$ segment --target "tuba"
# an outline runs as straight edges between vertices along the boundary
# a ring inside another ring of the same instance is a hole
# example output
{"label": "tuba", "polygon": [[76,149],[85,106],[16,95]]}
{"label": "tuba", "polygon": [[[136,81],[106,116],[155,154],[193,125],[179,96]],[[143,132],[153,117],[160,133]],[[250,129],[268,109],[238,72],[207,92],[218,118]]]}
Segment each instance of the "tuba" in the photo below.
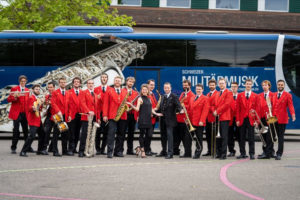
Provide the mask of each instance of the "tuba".
{"label": "tuba", "polygon": [[95,144],[95,139],[97,128],[98,128],[101,126],[96,122],[95,121],[93,125],[93,123],[94,115],[88,115],[88,130],[87,134],[85,150],[84,152],[85,156],[89,158],[94,156]]}
{"label": "tuba", "polygon": [[117,113],[114,119],[114,121],[117,121],[115,122],[119,121],[124,112],[129,110],[129,106],[126,104],[129,94],[129,93],[128,91],[125,97],[118,108]]}

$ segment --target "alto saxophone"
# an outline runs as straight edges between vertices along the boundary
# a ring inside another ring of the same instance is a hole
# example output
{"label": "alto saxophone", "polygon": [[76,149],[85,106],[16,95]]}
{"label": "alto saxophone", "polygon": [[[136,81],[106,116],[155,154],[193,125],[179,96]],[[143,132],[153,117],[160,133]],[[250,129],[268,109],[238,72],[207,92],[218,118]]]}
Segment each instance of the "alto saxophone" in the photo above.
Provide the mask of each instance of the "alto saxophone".
{"label": "alto saxophone", "polygon": [[126,104],[129,94],[129,93],[128,91],[125,97],[118,108],[117,113],[114,119],[114,121],[117,121],[115,122],[119,121],[124,112],[129,110],[129,106]]}
{"label": "alto saxophone", "polygon": [[89,115],[88,118],[88,130],[87,134],[85,150],[84,152],[86,157],[90,157],[89,158],[94,156],[95,143],[95,139],[97,128],[100,127],[98,123],[96,122],[95,121],[93,125],[93,120],[94,116],[93,115]]}

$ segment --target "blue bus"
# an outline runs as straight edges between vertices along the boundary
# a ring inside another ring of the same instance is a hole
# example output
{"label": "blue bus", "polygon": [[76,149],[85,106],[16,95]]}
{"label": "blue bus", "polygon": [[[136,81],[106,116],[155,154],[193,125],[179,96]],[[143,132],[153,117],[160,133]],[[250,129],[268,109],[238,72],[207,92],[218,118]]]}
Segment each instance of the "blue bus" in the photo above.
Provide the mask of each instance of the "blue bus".
{"label": "blue bus", "polygon": [[[111,48],[115,43],[107,42],[99,45],[99,40],[95,35],[105,33],[126,40],[134,41],[147,46],[147,51],[143,57],[135,59],[124,68],[122,72],[125,77],[133,75],[136,79],[136,88],[149,79],[156,79],[156,88],[162,92],[163,82],[170,82],[175,93],[179,94],[182,89],[182,81],[187,78],[192,82],[192,90],[198,82],[204,84],[206,94],[208,90],[208,81],[213,78],[217,79],[223,77],[228,81],[228,85],[234,81],[238,82],[240,92],[244,90],[245,79],[251,78],[254,82],[253,91],[257,93],[262,92],[261,85],[262,80],[270,80],[272,85],[271,91],[276,92],[276,80],[282,79],[286,81],[286,90],[292,94],[297,117],[300,115],[300,37],[290,35],[268,34],[212,34],[190,33],[186,34],[172,33],[134,33],[130,27],[78,27],[56,27],[52,33],[16,32],[0,32],[0,89],[10,85],[15,85],[20,74],[28,76],[29,82],[44,76],[48,72],[62,67],[100,51]],[[300,123],[290,121],[287,129],[300,129]]]}

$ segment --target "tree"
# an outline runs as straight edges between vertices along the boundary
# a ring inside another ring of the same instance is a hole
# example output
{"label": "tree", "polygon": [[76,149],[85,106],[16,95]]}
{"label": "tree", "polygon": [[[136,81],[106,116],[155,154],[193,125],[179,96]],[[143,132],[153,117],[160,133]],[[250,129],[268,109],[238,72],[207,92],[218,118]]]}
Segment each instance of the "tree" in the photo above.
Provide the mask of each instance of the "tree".
{"label": "tree", "polygon": [[54,27],[64,25],[90,25],[113,26],[132,26],[136,24],[132,20],[132,18],[125,15],[119,15],[117,9],[109,9],[110,0],[38,0],[3,0],[4,4],[0,6],[0,29],[30,29],[39,32],[50,32]]}

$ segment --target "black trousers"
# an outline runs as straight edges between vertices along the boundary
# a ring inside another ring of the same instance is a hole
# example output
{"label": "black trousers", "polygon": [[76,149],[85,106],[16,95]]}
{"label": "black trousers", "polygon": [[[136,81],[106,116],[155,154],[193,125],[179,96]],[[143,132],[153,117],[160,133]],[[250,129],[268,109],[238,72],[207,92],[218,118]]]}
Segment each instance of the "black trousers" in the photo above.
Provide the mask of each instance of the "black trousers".
{"label": "black trousers", "polygon": [[278,138],[278,149],[276,153],[277,155],[281,156],[283,155],[284,145],[284,137],[286,126],[286,124],[282,124],[276,123],[276,127]]}
{"label": "black trousers", "polygon": [[207,121],[206,126],[206,133],[207,149],[208,149],[207,152],[210,153],[211,153],[211,135],[213,127],[213,124],[212,123]]}
{"label": "black trousers", "polygon": [[181,142],[183,143],[184,147],[185,150],[186,148],[185,137],[188,133],[189,135],[187,125],[184,123],[177,123],[177,125],[175,129],[174,130],[174,153],[176,154],[180,154],[180,150],[179,147]]}
{"label": "black trousers", "polygon": [[[99,152],[105,152],[106,144],[107,146],[107,141],[108,127],[109,127],[107,123],[104,122],[102,116],[101,117],[101,122],[100,126],[97,130],[96,135],[96,139],[95,143],[96,151]],[[102,134],[102,138],[101,136]]]}
{"label": "black trousers", "polygon": [[30,149],[33,141],[34,141],[37,132],[38,134],[38,147],[37,151],[42,151],[43,149],[44,130],[43,129],[42,124],[40,124],[40,127],[32,126],[30,126],[30,133],[25,142],[22,149],[22,152],[28,152]]}
{"label": "black trousers", "polygon": [[134,134],[136,122],[134,118],[134,114],[133,113],[129,113],[128,115],[127,113],[127,124],[126,122],[127,126],[127,153],[132,152],[133,150],[133,146]]}
{"label": "black trousers", "polygon": [[69,144],[68,148],[69,152],[72,152],[76,151],[77,145],[79,140],[81,125],[81,115],[78,113],[76,113],[75,117],[69,124],[70,129],[69,133]]}
{"label": "black trousers", "polygon": [[239,141],[239,127],[236,126],[236,120],[234,117],[233,122],[231,126],[229,126],[228,135],[228,149],[230,153],[234,153],[237,151],[234,149],[235,145],[235,140]]}
{"label": "black trousers", "polygon": [[155,122],[153,125],[152,123],[151,137],[149,134],[148,138],[146,135],[145,140],[145,152],[151,152],[152,150],[151,149],[151,145],[152,137],[154,132],[155,126]]}
{"label": "black trousers", "polygon": [[219,155],[226,156],[227,154],[228,139],[228,135],[229,123],[231,121],[227,120],[225,121],[221,121],[219,122],[220,126],[220,132],[221,138],[217,139],[216,144],[217,150],[217,154]]}
{"label": "black trousers", "polygon": [[[52,143],[53,153],[57,153],[59,152],[58,149],[57,145],[58,143],[58,137],[60,133],[59,129],[58,129],[57,125],[54,125],[54,129],[53,134]],[[69,129],[68,131],[61,133],[62,152],[63,154],[66,153],[67,153],[68,149],[68,145]],[[65,119],[65,116],[62,117]]]}
{"label": "black trousers", "polygon": [[194,135],[196,135],[195,144],[196,142],[196,151],[200,151],[200,155],[203,149],[203,135],[204,127],[202,126],[195,126],[196,130],[190,133],[187,133],[184,140],[186,144],[185,151],[185,155],[190,156],[191,156],[191,151],[193,139]]}
{"label": "black trousers", "polygon": [[28,125],[25,113],[20,113],[17,119],[13,121],[13,135],[11,148],[12,150],[16,150],[18,141],[20,136],[20,133],[19,128],[20,124],[21,124],[24,136],[24,138],[25,142],[28,136]]}
{"label": "black trousers", "polygon": [[83,153],[85,149],[87,136],[88,128],[88,121],[81,121],[81,127],[80,138],[79,153]]}
{"label": "black trousers", "polygon": [[[114,153],[118,153],[122,152],[125,135],[126,125],[126,120],[120,120],[117,122],[111,119],[110,118],[108,126],[107,144],[107,152],[108,154],[112,154],[114,150]],[[114,148],[115,138],[115,133],[117,133],[116,142],[115,146]]]}
{"label": "black trousers", "polygon": [[245,117],[243,124],[240,128],[240,140],[239,144],[240,150],[241,155],[246,155],[245,145],[246,139],[246,135],[248,134],[249,153],[250,155],[254,155],[255,153],[255,149],[254,132],[254,126],[251,126],[248,116],[246,119]]}
{"label": "black trousers", "polygon": [[[152,127],[150,128],[140,128],[140,132],[139,141],[140,147],[146,149],[150,149],[150,143],[147,141],[151,141],[148,139],[152,137]],[[145,139],[148,138],[147,140]]]}
{"label": "black trousers", "polygon": [[49,116],[47,116],[44,122],[44,134],[43,145],[43,149],[41,149],[46,151],[49,144],[50,136],[50,135],[55,124],[51,119],[51,115]]}
{"label": "black trousers", "polygon": [[173,127],[171,126],[167,126],[165,122],[165,120],[162,116],[161,121],[161,135],[162,153],[164,153],[173,156]]}
{"label": "black trousers", "polygon": [[[266,144],[266,146],[265,148],[262,144],[262,148],[265,155],[270,156],[271,156],[274,150],[273,151],[274,146],[271,138],[271,132],[275,133],[274,132],[274,125],[270,125],[271,129],[272,129],[271,131],[270,128],[269,128],[267,133],[263,134],[262,135],[263,138]],[[267,122],[265,118],[261,118],[261,122],[262,122],[264,126],[268,127],[268,126]],[[261,129],[261,126],[260,127]]]}

